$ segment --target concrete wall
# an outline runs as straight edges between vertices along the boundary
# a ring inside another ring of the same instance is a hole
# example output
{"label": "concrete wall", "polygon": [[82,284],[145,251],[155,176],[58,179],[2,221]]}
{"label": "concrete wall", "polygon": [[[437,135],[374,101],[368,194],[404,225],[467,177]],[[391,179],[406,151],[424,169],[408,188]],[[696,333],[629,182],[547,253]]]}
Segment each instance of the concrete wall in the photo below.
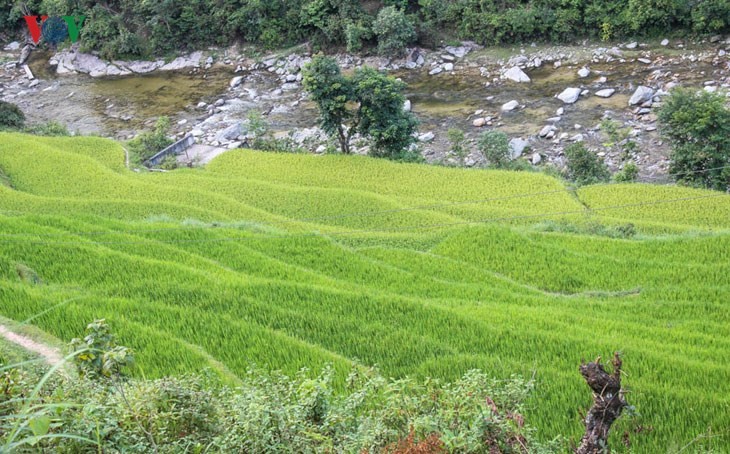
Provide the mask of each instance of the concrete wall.
{"label": "concrete wall", "polygon": [[189,148],[196,142],[192,135],[188,134],[183,138],[164,149],[146,161],[145,164],[149,166],[154,166],[158,165],[169,155],[177,155],[182,153]]}

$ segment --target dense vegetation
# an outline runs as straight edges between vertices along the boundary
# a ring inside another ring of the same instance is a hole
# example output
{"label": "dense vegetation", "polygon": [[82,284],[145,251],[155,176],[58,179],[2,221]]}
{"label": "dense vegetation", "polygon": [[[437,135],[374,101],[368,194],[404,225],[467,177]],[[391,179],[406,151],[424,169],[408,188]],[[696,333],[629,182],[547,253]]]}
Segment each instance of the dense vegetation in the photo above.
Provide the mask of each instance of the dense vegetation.
{"label": "dense vegetation", "polygon": [[610,39],[636,35],[653,35],[673,30],[702,34],[726,32],[730,26],[730,4],[724,0],[703,0],[692,2],[681,0],[519,0],[507,2],[466,0],[390,0],[367,2],[347,0],[278,0],[265,2],[244,0],[197,0],[181,2],[132,2],[117,0],[101,2],[61,0],[31,0],[24,2],[0,1],[0,30],[22,25],[23,5],[33,14],[85,15],[87,19],[80,38],[87,48],[98,50],[106,57],[165,54],[187,48],[200,48],[215,44],[226,45],[237,39],[270,47],[280,47],[309,40],[315,48],[324,49],[337,46],[355,51],[368,47],[392,54],[401,50],[404,45],[416,42],[428,47],[453,38],[471,40],[484,44],[497,44],[532,40],[561,41],[587,37]]}
{"label": "dense vegetation", "polygon": [[432,167],[353,156],[320,156],[234,151],[222,155],[202,169],[149,174],[127,171],[120,146],[97,138],[43,138],[4,133],[0,135],[0,168],[7,184],[0,184],[0,303],[4,315],[20,321],[36,315],[32,323],[66,341],[79,335],[87,321],[105,317],[118,333],[120,343],[137,351],[133,375],[153,378],[211,368],[222,380],[237,384],[253,365],[294,375],[302,366],[318,371],[331,363],[334,389],[344,390],[348,372],[377,364],[385,376],[457,380],[472,368],[498,379],[535,376],[536,391],[525,403],[524,415],[544,442],[559,434],[574,439],[581,431],[580,415],[591,400],[575,367],[581,359],[623,351],[631,400],[641,415],[618,422],[611,446],[621,449],[627,437],[634,452],[658,452],[691,446],[705,449],[727,447],[728,439],[716,430],[730,425],[728,282],[730,255],[730,196],[718,192],[635,184],[586,186],[572,191],[560,181],[542,174]]}
{"label": "dense vegetation", "polygon": [[[55,372],[39,366],[11,362],[19,355],[0,345],[0,451],[19,452],[31,448],[39,452],[163,452],[222,452],[278,453],[351,452],[483,452],[496,448],[501,452],[555,452],[556,442],[542,445],[534,441],[534,430],[527,426],[521,413],[534,383],[519,379],[498,381],[479,371],[470,371],[454,383],[444,384],[434,380],[423,381],[386,379],[374,369],[356,368],[348,375],[344,390],[335,388],[335,372],[327,367],[317,376],[304,369],[294,377],[252,369],[242,376],[234,388],[223,385],[211,374],[170,377],[155,380],[129,379],[122,374],[133,355],[127,348],[118,346],[105,321],[96,321],[89,326],[85,339],[75,341],[76,353]],[[76,364],[81,376],[77,378],[71,363]],[[41,388],[36,385],[48,379]]]}
{"label": "dense vegetation", "polygon": [[675,89],[659,112],[659,120],[662,127],[662,132],[672,146],[670,172],[674,174],[679,182],[690,185],[719,190],[730,190],[730,110],[726,105],[726,95],[688,89]]}
{"label": "dense vegetation", "polygon": [[415,135],[418,123],[414,115],[404,109],[405,98],[402,92],[406,86],[403,82],[369,67],[357,68],[352,76],[342,75],[336,60],[330,57],[316,56],[313,61],[305,66],[303,83],[319,110],[319,123],[323,130],[338,141],[341,151],[346,154],[350,154],[350,142],[355,134],[368,139],[370,144],[370,155],[398,160],[415,160],[421,156],[417,153],[409,151],[409,147],[416,142]]}

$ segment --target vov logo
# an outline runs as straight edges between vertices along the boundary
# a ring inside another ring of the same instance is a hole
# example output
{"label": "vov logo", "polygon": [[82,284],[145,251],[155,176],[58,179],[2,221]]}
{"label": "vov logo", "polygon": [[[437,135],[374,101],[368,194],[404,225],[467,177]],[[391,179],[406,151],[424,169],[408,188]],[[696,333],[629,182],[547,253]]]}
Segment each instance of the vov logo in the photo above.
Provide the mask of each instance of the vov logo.
{"label": "vov logo", "polygon": [[61,17],[55,16],[49,17],[46,15],[39,16],[23,16],[26,22],[32,39],[36,45],[40,42],[41,36],[47,44],[56,45],[68,39],[73,43],[78,41],[80,30],[86,17],[84,16],[65,16]]}

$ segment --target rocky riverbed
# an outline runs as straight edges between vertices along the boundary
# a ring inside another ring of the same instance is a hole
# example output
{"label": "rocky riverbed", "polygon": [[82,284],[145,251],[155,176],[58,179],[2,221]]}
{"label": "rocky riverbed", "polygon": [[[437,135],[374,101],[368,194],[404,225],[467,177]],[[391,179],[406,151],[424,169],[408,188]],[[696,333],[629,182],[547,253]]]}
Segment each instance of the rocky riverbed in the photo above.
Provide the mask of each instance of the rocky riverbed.
{"label": "rocky riverbed", "polygon": [[[730,40],[718,36],[701,42],[665,41],[555,47],[534,46],[488,49],[469,43],[435,50],[411,49],[405,58],[395,60],[339,54],[338,59],[345,72],[365,64],[379,68],[407,82],[407,106],[420,118],[419,148],[429,162],[455,163],[446,134],[451,127],[464,130],[472,151],[464,162],[469,167],[484,163],[474,144],[479,134],[493,127],[510,135],[515,159],[526,159],[533,165],[564,166],[563,149],[575,141],[586,141],[613,170],[621,169],[625,158],[619,150],[602,145],[608,141],[599,129],[602,119],[611,118],[628,131],[639,148],[633,157],[645,180],[663,179],[668,165],[668,151],[657,131],[655,109],[673,86],[689,86],[714,91],[730,87]],[[17,62],[21,46],[10,43],[0,54],[0,99],[18,104],[32,122],[55,120],[66,124],[71,131],[127,139],[153,124],[158,115],[170,116],[176,137],[193,134],[199,144],[218,149],[235,148],[247,142],[246,116],[253,110],[260,112],[278,137],[288,137],[300,147],[322,153],[328,138],[316,127],[317,112],[301,87],[301,69],[312,58],[304,47],[280,54],[251,57],[251,50],[234,47],[184,55],[170,61],[107,62],[72,48],[53,54],[35,51],[28,63],[31,75]],[[356,144],[356,152],[367,152],[366,143]]]}

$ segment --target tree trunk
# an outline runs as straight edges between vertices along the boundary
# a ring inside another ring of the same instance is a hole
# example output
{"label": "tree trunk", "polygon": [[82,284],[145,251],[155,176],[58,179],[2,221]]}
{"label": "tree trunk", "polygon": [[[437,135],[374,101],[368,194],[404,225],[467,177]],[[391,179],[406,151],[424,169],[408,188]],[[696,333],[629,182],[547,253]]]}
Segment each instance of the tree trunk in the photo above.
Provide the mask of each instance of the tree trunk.
{"label": "tree trunk", "polygon": [[618,353],[615,352],[613,362],[613,373],[609,375],[600,363],[600,357],[594,362],[581,364],[580,371],[588,385],[592,389],[594,402],[587,414],[585,420],[586,431],[581,440],[581,445],[576,449],[575,454],[599,454],[608,452],[608,437],[611,426],[620,415],[624,407],[628,405],[624,396],[624,391],[621,387],[621,372],[622,362]]}
{"label": "tree trunk", "polygon": [[341,150],[344,154],[350,154],[349,143],[349,138],[344,132],[342,127],[338,127],[338,139],[340,144]]}

